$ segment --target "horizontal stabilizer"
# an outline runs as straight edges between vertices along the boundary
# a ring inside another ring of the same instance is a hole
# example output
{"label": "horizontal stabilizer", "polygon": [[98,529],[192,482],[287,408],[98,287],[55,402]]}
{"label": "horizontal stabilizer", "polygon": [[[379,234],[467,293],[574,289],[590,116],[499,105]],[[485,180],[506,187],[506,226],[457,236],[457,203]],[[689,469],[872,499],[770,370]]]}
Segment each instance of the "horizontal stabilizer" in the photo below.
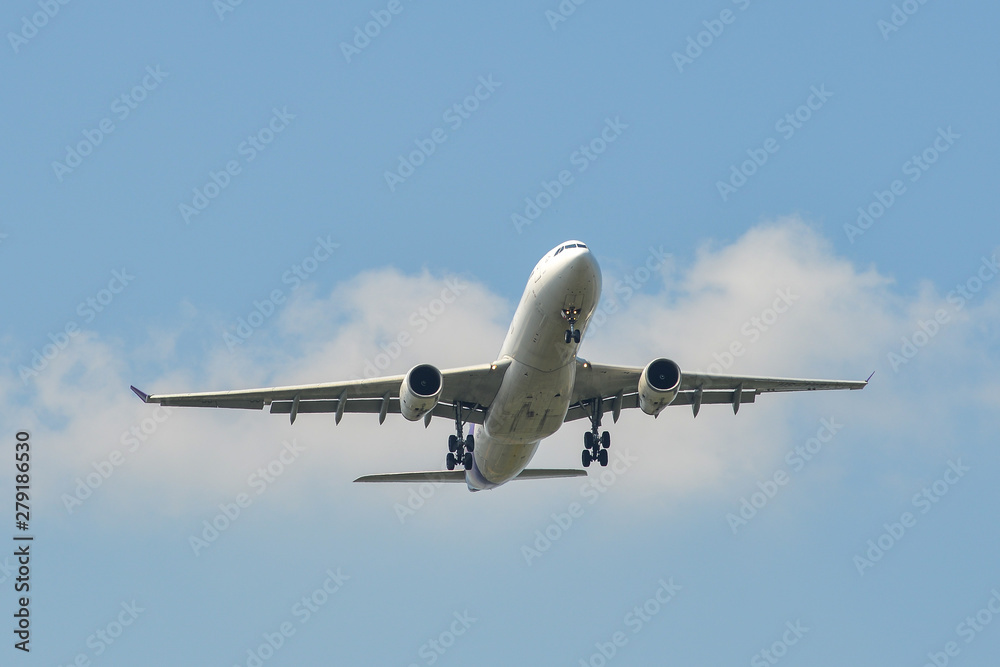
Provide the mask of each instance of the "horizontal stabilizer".
{"label": "horizontal stabilizer", "polygon": [[404,472],[367,475],[357,478],[354,482],[439,482],[464,483],[466,476],[464,470],[454,470],[452,471],[444,470],[442,471]]}
{"label": "horizontal stabilizer", "polygon": [[[464,470],[442,471],[407,472],[366,475],[353,481],[358,482],[405,482],[416,483],[437,482],[446,483],[465,482],[466,474]],[[586,471],[570,469],[525,469],[514,479],[547,479],[577,477],[586,476]]]}
{"label": "horizontal stabilizer", "polygon": [[514,479],[546,479],[576,477],[582,477],[587,475],[586,470],[564,469],[525,469]]}

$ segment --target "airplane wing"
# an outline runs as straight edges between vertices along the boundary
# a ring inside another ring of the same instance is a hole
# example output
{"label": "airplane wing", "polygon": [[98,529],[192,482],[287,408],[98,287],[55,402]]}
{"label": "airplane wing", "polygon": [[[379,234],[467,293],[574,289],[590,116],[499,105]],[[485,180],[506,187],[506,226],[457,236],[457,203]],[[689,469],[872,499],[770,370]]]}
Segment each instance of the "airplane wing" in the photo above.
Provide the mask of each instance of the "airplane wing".
{"label": "airplane wing", "polygon": [[[388,413],[400,413],[399,394],[404,375],[379,378],[292,386],[212,392],[169,394],[147,394],[132,386],[131,390],[145,402],[168,406],[261,409],[270,404],[270,413],[289,414],[292,423],[300,413],[335,413],[338,424],[344,413],[364,413],[379,414],[380,424]],[[509,359],[487,364],[440,371],[443,377],[442,392],[439,402],[425,417],[425,425],[433,415],[454,420],[457,409],[461,408],[463,421],[482,425],[486,410],[494,400],[504,375],[510,363]]]}
{"label": "airplane wing", "polygon": [[[781,378],[754,376],[737,376],[682,372],[680,389],[671,406],[691,405],[696,417],[702,404],[731,404],[736,412],[741,404],[755,402],[756,396],[763,393],[844,389],[857,390],[865,387],[869,381],[851,381]],[[596,364],[580,361],[578,365],[572,401],[565,422],[590,417],[596,401],[603,413],[611,411],[616,422],[621,409],[635,408],[639,407],[638,382],[644,368]]]}

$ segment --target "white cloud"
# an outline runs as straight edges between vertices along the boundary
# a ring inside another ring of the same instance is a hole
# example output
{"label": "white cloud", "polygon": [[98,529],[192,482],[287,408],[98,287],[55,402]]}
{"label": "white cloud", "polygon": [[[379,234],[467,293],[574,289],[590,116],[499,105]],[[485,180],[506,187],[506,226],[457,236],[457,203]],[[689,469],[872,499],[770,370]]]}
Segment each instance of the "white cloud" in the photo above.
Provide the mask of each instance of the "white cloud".
{"label": "white cloud", "polygon": [[[65,513],[59,498],[117,449],[126,460],[78,511],[99,507],[106,514],[159,512],[199,518],[248,488],[247,476],[277,455],[285,439],[297,438],[308,450],[267,492],[270,502],[304,503],[355,502],[359,497],[406,498],[407,487],[361,492],[349,481],[363,472],[440,468],[451,424],[439,419],[429,429],[392,417],[381,428],[373,415],[349,415],[336,428],[330,415],[302,415],[291,428],[286,418],[255,411],[178,409],[134,452],[125,451],[122,433],[149,422],[154,407],[142,404],[126,390],[131,382],[149,391],[209,390],[361,377],[375,368],[383,374],[400,374],[419,362],[451,367],[494,360],[519,294],[504,298],[468,278],[409,275],[390,269],[366,272],[319,296],[307,286],[232,354],[223,343],[219,324],[207,331],[189,311],[175,330],[152,332],[147,340],[129,344],[86,332],[33,382],[27,406],[6,411],[7,430],[28,423],[46,453],[45,493],[53,511]],[[943,386],[975,367],[978,385],[968,387],[982,408],[996,408],[1000,391],[984,369],[997,367],[996,353],[974,343],[996,337],[998,317],[996,290],[985,289],[908,366],[893,374],[885,358],[923,317],[946,304],[945,296],[926,285],[914,298],[900,295],[890,278],[841,258],[818,232],[796,218],[755,227],[731,245],[702,247],[688,267],[673,266],[661,282],[670,289],[642,289],[587,340],[581,354],[594,361],[642,365],[657,356],[669,356],[692,371],[720,364],[736,342],[744,349],[723,372],[859,379],[876,367],[878,386],[859,392],[764,396],[734,417],[728,406],[706,406],[696,421],[687,408],[672,408],[655,420],[631,410],[613,427],[614,448],[628,448],[641,461],[629,474],[623,499],[658,498],[669,504],[690,493],[732,493],[732,486],[768,476],[784,452],[813,434],[820,418],[832,412],[848,425],[838,440],[846,442],[874,429],[921,441],[927,434],[907,427],[906,415],[921,402],[941,411],[941,431],[951,428],[948,406],[962,403],[961,395],[941,400]],[[543,445],[534,465],[577,467],[585,422],[574,422]],[[202,335],[210,349],[202,364],[184,359],[178,351],[178,337]],[[0,384],[1,397],[9,407],[23,396],[23,386],[7,377]],[[771,321],[768,309],[790,292],[793,304]],[[542,489],[506,488],[507,498],[536,498]],[[135,367],[170,367],[161,377],[136,377]]]}

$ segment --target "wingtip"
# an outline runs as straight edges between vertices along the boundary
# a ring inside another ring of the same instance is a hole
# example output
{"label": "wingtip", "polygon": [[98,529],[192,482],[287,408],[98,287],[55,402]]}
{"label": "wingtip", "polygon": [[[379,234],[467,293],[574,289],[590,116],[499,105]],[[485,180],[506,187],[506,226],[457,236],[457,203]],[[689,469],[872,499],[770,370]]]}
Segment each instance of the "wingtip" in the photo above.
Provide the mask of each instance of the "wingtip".
{"label": "wingtip", "polygon": [[873,370],[873,371],[868,377],[865,382],[867,384],[871,379],[874,375],[876,371]]}
{"label": "wingtip", "polygon": [[134,386],[130,385],[130,389],[145,403],[148,402],[149,395],[143,392],[139,389]]}

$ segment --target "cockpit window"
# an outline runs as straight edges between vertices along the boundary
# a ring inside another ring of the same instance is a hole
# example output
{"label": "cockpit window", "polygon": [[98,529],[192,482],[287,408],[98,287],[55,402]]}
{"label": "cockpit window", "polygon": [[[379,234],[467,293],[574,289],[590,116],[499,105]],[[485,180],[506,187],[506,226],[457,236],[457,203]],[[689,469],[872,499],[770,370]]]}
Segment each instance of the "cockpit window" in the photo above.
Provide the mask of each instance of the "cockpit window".
{"label": "cockpit window", "polygon": [[582,248],[586,249],[588,247],[582,243],[569,243],[561,246],[555,251],[554,255],[557,255],[566,249],[577,248]]}

